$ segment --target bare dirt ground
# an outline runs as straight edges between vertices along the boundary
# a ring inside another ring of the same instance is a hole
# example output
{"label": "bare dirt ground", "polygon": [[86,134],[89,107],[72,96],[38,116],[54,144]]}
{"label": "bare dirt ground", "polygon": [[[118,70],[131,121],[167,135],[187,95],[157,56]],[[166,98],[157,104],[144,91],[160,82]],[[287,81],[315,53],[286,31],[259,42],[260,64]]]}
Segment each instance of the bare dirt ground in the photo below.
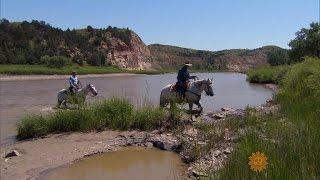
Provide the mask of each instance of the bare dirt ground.
{"label": "bare dirt ground", "polygon": [[[93,154],[117,150],[122,148],[127,142],[123,142],[123,137],[129,136],[131,135],[145,137],[145,132],[127,131],[104,131],[102,132],[60,134],[52,135],[42,139],[23,141],[5,147],[1,147],[0,151],[2,156],[0,160],[1,164],[0,166],[1,170],[1,174],[0,179],[4,180],[8,179],[12,180],[17,179],[37,179],[41,172],[50,169],[55,168]],[[4,158],[4,155],[8,152],[13,149],[17,150],[21,155],[8,158]]]}

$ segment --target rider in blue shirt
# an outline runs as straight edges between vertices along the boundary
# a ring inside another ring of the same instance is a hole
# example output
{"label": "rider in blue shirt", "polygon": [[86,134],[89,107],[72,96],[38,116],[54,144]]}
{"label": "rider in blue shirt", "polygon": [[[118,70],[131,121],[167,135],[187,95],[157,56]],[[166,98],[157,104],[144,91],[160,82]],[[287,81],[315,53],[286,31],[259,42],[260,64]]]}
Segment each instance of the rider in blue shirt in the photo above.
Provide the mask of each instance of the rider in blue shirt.
{"label": "rider in blue shirt", "polygon": [[180,94],[183,98],[185,94],[185,93],[187,86],[186,88],[186,84],[190,79],[194,79],[197,77],[195,76],[190,76],[189,71],[188,73],[188,68],[192,66],[193,65],[188,62],[186,63],[185,63],[183,67],[179,70],[177,78],[178,83],[177,81],[177,83],[178,87],[177,85],[177,90]]}
{"label": "rider in blue shirt", "polygon": [[74,71],[73,70],[71,77],[70,75],[69,82],[70,85],[69,89],[71,93],[75,94],[80,88],[80,81],[78,80],[77,73]]}

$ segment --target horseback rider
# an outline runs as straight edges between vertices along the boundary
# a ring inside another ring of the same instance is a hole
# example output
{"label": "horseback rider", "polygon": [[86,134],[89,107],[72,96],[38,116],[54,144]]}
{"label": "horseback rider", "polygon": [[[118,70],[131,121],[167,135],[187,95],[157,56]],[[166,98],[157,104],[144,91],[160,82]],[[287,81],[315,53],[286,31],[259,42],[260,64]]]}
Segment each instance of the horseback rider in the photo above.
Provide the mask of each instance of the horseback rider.
{"label": "horseback rider", "polygon": [[69,85],[70,83],[69,91],[72,93],[70,94],[74,94],[80,89],[80,85],[81,85],[79,80],[78,79],[76,71],[72,71],[72,74],[69,79]]}
{"label": "horseback rider", "polygon": [[198,77],[196,76],[190,76],[189,71],[188,73],[188,68],[192,66],[192,64],[188,62],[186,62],[180,70],[179,70],[177,78],[177,90],[179,94],[183,97],[185,97],[185,93],[187,89],[187,85],[188,85],[190,79],[194,79]]}

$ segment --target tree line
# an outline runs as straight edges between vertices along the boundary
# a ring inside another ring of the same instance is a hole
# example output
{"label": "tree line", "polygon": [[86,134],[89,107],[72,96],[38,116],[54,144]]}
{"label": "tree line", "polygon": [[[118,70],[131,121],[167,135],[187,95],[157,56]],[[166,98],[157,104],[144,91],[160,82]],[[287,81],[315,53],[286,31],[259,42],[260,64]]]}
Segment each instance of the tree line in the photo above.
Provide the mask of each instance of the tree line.
{"label": "tree line", "polygon": [[[43,21],[32,20],[31,22],[26,21],[20,22],[10,22],[5,19],[0,19],[0,64],[28,64],[32,65],[37,64],[48,64],[49,62],[43,60],[49,60],[56,61],[60,59],[60,63],[70,61],[81,65],[85,62],[91,65],[98,66],[102,66],[109,65],[110,63],[107,58],[107,53],[111,52],[112,48],[102,49],[103,42],[107,47],[111,47],[111,39],[116,38],[120,40],[130,47],[131,47],[131,41],[132,31],[127,28],[118,28],[109,26],[108,28],[102,29],[95,29],[90,26],[84,29],[62,30],[63,29],[53,27],[49,24]],[[67,60],[63,58],[69,58]]]}
{"label": "tree line", "polygon": [[268,53],[268,62],[273,66],[281,65],[292,64],[303,61],[305,56],[306,57],[316,57],[320,58],[320,24],[318,23],[312,22],[314,23],[311,23],[309,28],[303,28],[297,32],[296,31],[295,37],[294,39],[290,41],[288,45],[289,45],[290,49],[289,50],[281,49],[277,49]]}

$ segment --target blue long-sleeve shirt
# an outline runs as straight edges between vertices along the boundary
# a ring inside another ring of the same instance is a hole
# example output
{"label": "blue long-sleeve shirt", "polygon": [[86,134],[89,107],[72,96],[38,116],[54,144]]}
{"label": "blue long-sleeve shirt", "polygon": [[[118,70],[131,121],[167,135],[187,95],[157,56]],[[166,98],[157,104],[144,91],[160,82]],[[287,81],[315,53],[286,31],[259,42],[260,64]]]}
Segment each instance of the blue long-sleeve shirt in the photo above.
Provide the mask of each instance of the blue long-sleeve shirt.
{"label": "blue long-sleeve shirt", "polygon": [[69,78],[69,82],[70,86],[75,87],[73,88],[78,88],[78,84],[79,82],[77,76],[72,76]]}
{"label": "blue long-sleeve shirt", "polygon": [[177,80],[180,84],[181,83],[188,81],[187,80],[195,78],[197,76],[190,76],[190,75],[187,68],[184,67],[180,69],[178,73]]}

